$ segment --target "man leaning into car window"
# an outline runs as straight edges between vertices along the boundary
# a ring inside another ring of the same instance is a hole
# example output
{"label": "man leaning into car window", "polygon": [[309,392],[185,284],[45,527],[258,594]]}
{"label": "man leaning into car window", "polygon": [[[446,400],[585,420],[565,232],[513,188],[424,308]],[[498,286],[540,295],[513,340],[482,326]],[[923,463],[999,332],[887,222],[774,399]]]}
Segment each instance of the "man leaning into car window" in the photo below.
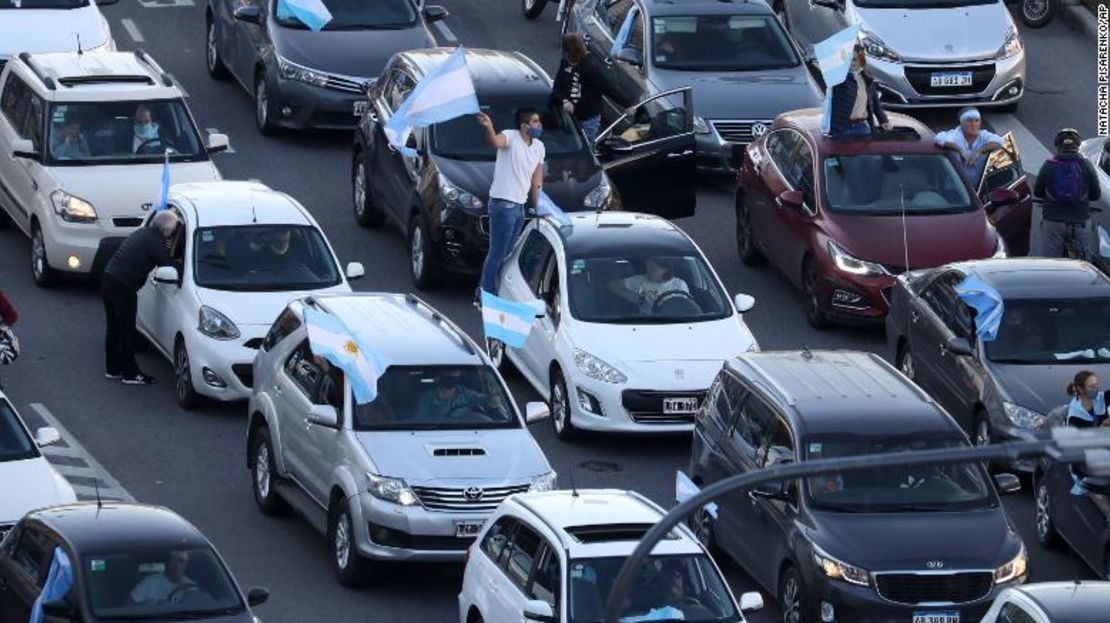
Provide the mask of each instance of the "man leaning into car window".
{"label": "man leaning into car window", "polygon": [[189,562],[189,552],[184,550],[175,550],[170,552],[163,571],[159,573],[150,574],[141,580],[130,593],[129,597],[132,602],[137,604],[152,603],[162,603],[176,601],[186,592],[190,590],[199,590],[193,580],[186,576],[186,572]]}

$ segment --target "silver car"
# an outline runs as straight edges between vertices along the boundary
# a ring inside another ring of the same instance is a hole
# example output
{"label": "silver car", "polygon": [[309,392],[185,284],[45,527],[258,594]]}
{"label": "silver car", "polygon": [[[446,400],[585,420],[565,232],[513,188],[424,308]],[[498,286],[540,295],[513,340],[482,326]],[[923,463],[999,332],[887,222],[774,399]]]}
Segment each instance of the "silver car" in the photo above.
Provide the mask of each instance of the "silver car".
{"label": "silver car", "polygon": [[807,49],[848,26],[859,24],[859,39],[866,51],[869,71],[880,84],[884,105],[891,108],[960,106],[971,105],[1002,108],[1008,112],[1015,110],[1025,88],[1025,57],[1023,43],[1016,26],[1002,0],[777,0],[778,9],[792,34]]}
{"label": "silver car", "polygon": [[[333,568],[341,584],[358,586],[384,561],[461,561],[489,514],[510,494],[553,489],[556,477],[541,449],[530,434],[505,385],[484,354],[460,329],[416,297],[397,294],[318,295],[292,301],[279,317],[261,345],[254,364],[254,384],[249,406],[248,453],[255,501],[263,514],[272,515],[292,507],[329,539]],[[357,405],[351,380],[311,350],[304,321],[306,307],[338,319],[361,348],[371,348],[387,365],[378,380],[374,401]],[[547,416],[544,404],[528,404],[529,420]]]}
{"label": "silver car", "polygon": [[1106,228],[1110,227],[1110,178],[1110,140],[1106,137],[1099,137],[1086,140],[1081,143],[1080,152],[1096,169],[1101,189],[1101,198],[1091,206],[1097,210],[1092,213],[1092,221],[1095,225],[1094,230],[1097,240],[1091,243],[1092,250],[1096,251],[1094,261],[1105,273],[1110,274],[1110,231]]}

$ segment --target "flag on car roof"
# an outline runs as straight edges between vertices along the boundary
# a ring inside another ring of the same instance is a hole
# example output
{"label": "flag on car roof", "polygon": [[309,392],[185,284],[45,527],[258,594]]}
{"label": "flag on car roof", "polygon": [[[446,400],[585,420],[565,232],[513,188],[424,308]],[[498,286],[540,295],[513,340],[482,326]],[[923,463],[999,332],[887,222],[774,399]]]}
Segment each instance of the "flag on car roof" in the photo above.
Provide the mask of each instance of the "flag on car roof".
{"label": "flag on car roof", "polygon": [[321,356],[344,372],[351,385],[357,404],[371,403],[377,396],[377,381],[388,365],[380,356],[363,346],[339,319],[328,313],[305,307],[304,317],[308,335],[310,348],[315,355]]}
{"label": "flag on car roof", "polygon": [[517,302],[506,300],[484,290],[481,293],[481,305],[485,338],[498,340],[509,347],[520,348],[525,344],[538,311],[536,305],[530,302]]}
{"label": "flag on car roof", "polygon": [[313,31],[319,31],[332,20],[333,16],[322,0],[278,0],[277,7],[277,19],[286,19],[293,16]]}
{"label": "flag on car roof", "polygon": [[823,132],[827,134],[830,130],[831,112],[832,88],[841,83],[846,79],[851,63],[860,28],[858,24],[846,28],[826,39],[814,45],[814,53],[826,87],[823,109]]}
{"label": "flag on car roof", "polygon": [[157,212],[164,209],[168,206],[168,195],[170,182],[169,149],[165,151],[161,180],[160,193],[159,197],[151,212]]}
{"label": "flag on car roof", "polygon": [[974,275],[969,275],[954,289],[962,301],[976,310],[975,325],[977,334],[982,341],[986,342],[995,340],[1002,318],[1004,305],[1001,295],[991,286]]}
{"label": "flag on car roof", "polygon": [[570,218],[562,209],[558,207],[550,197],[541,189],[538,197],[536,209],[536,214],[541,217],[550,217],[559,223],[560,226],[572,226]]}
{"label": "flag on car roof", "polygon": [[416,155],[415,151],[404,146],[414,127],[423,127],[455,118],[467,114],[479,113],[479,107],[474,86],[466,61],[464,48],[459,45],[441,64],[419,81],[411,93],[401,104],[382,129],[393,148],[411,157]]}
{"label": "flag on car roof", "polygon": [[28,622],[33,623],[40,623],[44,620],[43,605],[45,603],[63,598],[69,591],[73,584],[73,570],[70,560],[61,546],[55,546],[52,559],[47,578],[39,595],[35,601]]}

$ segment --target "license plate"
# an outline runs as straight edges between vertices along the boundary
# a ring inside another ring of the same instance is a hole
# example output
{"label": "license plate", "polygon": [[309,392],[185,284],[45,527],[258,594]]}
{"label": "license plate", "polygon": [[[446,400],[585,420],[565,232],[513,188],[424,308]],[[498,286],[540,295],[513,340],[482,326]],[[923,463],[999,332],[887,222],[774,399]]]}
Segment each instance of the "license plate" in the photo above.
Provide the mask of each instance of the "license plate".
{"label": "license plate", "polygon": [[958,611],[937,611],[935,612],[914,612],[913,615],[912,623],[959,623],[960,617]]}
{"label": "license plate", "polygon": [[935,73],[931,74],[931,81],[930,83],[932,87],[947,87],[972,86],[972,72],[952,72],[950,73]]}
{"label": "license plate", "polygon": [[473,537],[478,535],[484,525],[484,520],[479,520],[465,521],[456,521],[456,538]]}
{"label": "license plate", "polygon": [[697,398],[689,397],[672,397],[663,399],[663,410],[664,414],[687,414],[696,413],[698,406],[698,402]]}
{"label": "license plate", "polygon": [[353,104],[353,114],[360,117],[365,115],[368,110],[369,101],[354,101]]}

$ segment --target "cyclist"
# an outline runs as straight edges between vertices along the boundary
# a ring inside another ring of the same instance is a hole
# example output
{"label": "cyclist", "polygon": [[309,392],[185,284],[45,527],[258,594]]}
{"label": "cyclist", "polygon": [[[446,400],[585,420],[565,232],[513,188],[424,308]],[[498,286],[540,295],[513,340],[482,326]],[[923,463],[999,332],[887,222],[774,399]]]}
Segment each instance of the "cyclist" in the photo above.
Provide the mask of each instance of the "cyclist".
{"label": "cyclist", "polygon": [[1041,227],[1040,255],[1055,258],[1068,256],[1068,248],[1076,249],[1071,255],[1082,255],[1081,259],[1091,259],[1091,201],[1099,200],[1101,193],[1098,178],[1093,166],[1079,154],[1080,136],[1076,129],[1067,128],[1059,131],[1054,142],[1057,153],[1043,164],[1035,182],[1034,197],[1044,200]]}

